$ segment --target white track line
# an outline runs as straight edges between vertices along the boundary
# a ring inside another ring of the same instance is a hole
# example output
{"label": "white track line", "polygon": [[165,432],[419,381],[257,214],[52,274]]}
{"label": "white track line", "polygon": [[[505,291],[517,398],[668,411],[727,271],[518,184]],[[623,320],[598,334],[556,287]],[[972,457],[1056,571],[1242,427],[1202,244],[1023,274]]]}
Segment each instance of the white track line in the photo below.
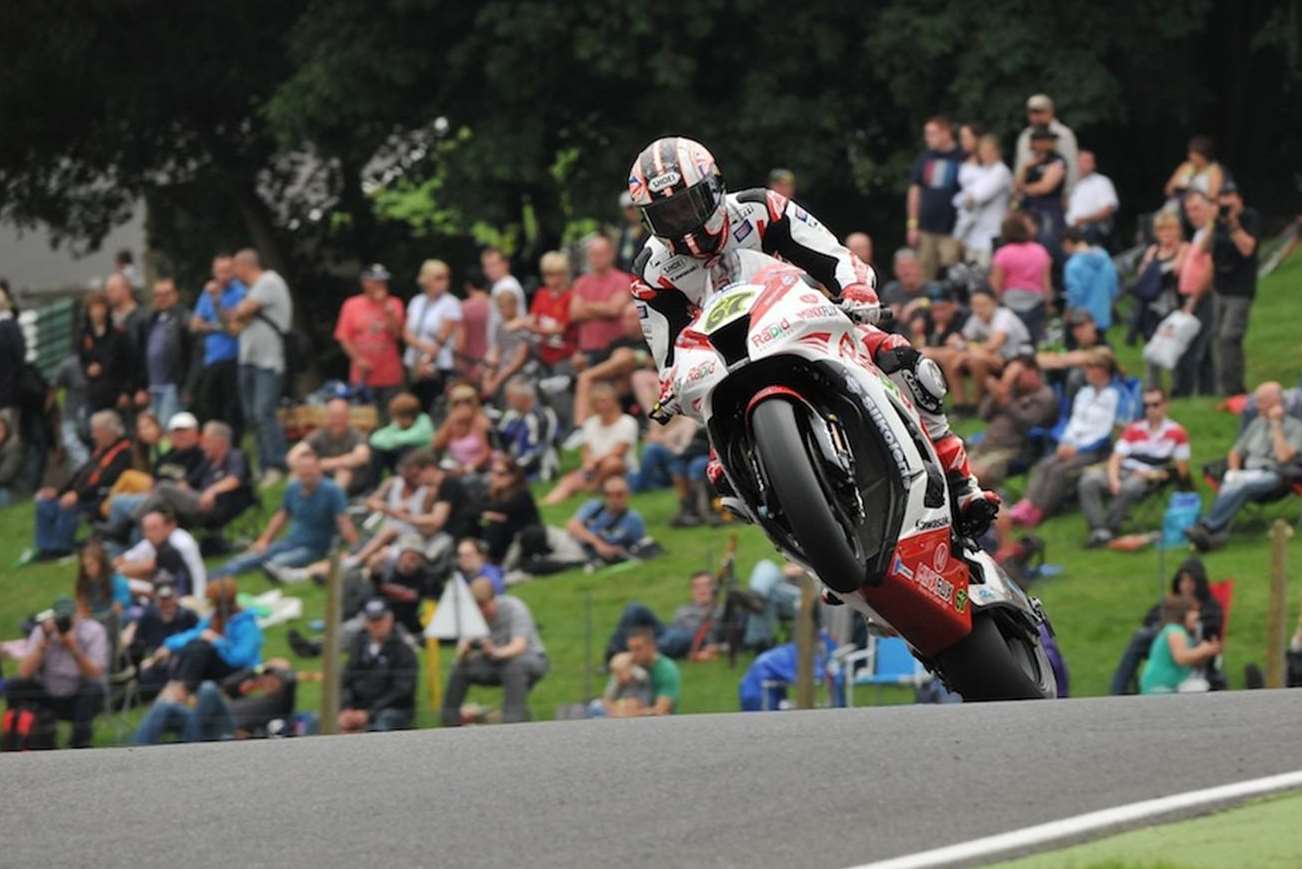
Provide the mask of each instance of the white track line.
{"label": "white track line", "polygon": [[1124,824],[1150,819],[1187,809],[1228,801],[1234,801],[1302,786],[1302,770],[1133,803],[910,855],[862,865],[851,869],[925,869],[954,863],[1004,855],[1012,851],[1050,843]]}

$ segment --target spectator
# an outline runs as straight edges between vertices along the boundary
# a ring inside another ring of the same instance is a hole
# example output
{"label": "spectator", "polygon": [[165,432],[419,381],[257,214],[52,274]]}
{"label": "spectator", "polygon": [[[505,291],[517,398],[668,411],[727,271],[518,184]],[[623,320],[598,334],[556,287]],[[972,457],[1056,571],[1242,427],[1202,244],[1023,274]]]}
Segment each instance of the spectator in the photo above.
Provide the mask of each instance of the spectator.
{"label": "spectator", "polygon": [[1035,237],[1049,252],[1058,251],[1065,226],[1064,197],[1071,185],[1069,178],[1071,172],[1064,157],[1056,149],[1056,134],[1046,126],[1033,128],[1031,138],[1032,158],[1020,168],[1015,178],[1014,187],[1020,198],[1020,207],[1033,220]]}
{"label": "spectator", "polygon": [[646,534],[645,524],[640,514],[629,506],[629,485],[622,477],[610,477],[602,486],[603,498],[587,500],[569,521],[564,530],[548,527],[522,539],[522,550],[529,558],[522,567],[526,573],[537,575],[554,573],[582,564],[611,564],[625,560],[639,548]]}
{"label": "spectator", "polygon": [[163,506],[146,511],[140,520],[142,540],[114,560],[114,567],[128,578],[149,583],[164,575],[180,595],[203,599],[206,590],[207,570],[197,542],[190,532],[178,526],[175,515]]}
{"label": "spectator", "polygon": [[435,575],[424,553],[426,543],[419,533],[402,538],[396,546],[397,556],[391,563],[372,573],[376,594],[387,603],[400,630],[404,630],[410,638],[422,636],[421,612],[422,602],[428,599],[437,600],[442,593],[444,577]]}
{"label": "spectator", "polygon": [[202,447],[205,460],[182,480],[174,482],[163,481],[132,512],[138,521],[146,512],[165,506],[185,524],[220,528],[249,506],[254,501],[248,466],[242,451],[231,446],[231,428],[222,422],[210,421],[203,428]]}
{"label": "spectator", "polygon": [[481,375],[480,367],[488,352],[490,337],[490,322],[495,310],[482,273],[475,269],[468,274],[464,286],[466,298],[462,303],[462,325],[457,334],[457,369],[459,377],[476,383]]}
{"label": "spectator", "polygon": [[955,194],[953,203],[957,210],[954,237],[963,244],[965,258],[984,267],[989,266],[992,253],[994,239],[1000,234],[1002,223],[1007,213],[1012,187],[1012,173],[1003,161],[998,137],[987,133],[977,140],[974,158],[965,163],[960,173],[961,190]]}
{"label": "spectator", "polygon": [[396,633],[394,615],[383,599],[377,598],[366,603],[365,612],[366,632],[358,635],[350,650],[342,679],[338,728],[341,733],[384,732],[410,728],[415,712],[415,696],[420,664],[410,646]]}
{"label": "spectator", "polygon": [[664,716],[676,712],[680,697],[681,676],[677,665],[668,657],[659,653],[654,631],[646,627],[638,627],[629,632],[627,640],[628,651],[634,664],[643,668],[648,674],[651,685],[651,704],[634,713],[639,716]]}
{"label": "spectator", "polygon": [[[1030,336],[1024,323],[1010,310],[997,304],[993,293],[981,287],[970,295],[972,312],[963,327],[961,337],[949,347],[928,353],[943,369],[953,393],[956,412],[970,414],[983,398],[988,376],[1000,374],[1009,361],[1027,352],[1031,345]],[[972,391],[971,404],[962,378],[965,373],[970,376]]]}
{"label": "spectator", "polygon": [[649,674],[642,668],[633,663],[632,654],[622,651],[609,659],[607,666],[610,676],[603,694],[590,709],[591,713],[598,716],[619,717],[634,717],[642,715],[651,705],[652,699]]}
{"label": "spectator", "polygon": [[134,263],[134,254],[128,249],[121,249],[114,255],[113,268],[113,273],[120,275],[125,279],[132,290],[139,290],[144,288],[144,279],[139,270]]}
{"label": "spectator", "polygon": [[237,599],[237,584],[233,578],[221,578],[208,584],[204,595],[213,611],[190,630],[174,634],[165,640],[158,653],[158,658],[173,659],[171,678],[160,694],[159,699],[165,701],[183,701],[193,696],[201,683],[210,680],[222,680],[241,669],[260,664],[263,635],[254,612],[241,607]]}
{"label": "spectator", "polygon": [[[648,409],[654,405],[659,393],[659,377],[642,332],[637,308],[629,304],[622,316],[623,336],[612,344],[607,359],[580,372],[576,383],[573,418],[575,425],[580,427],[591,415],[591,395],[593,387],[601,383],[611,384],[621,398]],[[580,442],[575,433],[571,433],[572,443],[568,438],[564,446],[568,449],[577,448]]]}
{"label": "spectator", "polygon": [[0,417],[15,433],[19,431],[18,407],[19,403],[19,373],[26,359],[26,342],[14,310],[14,306],[6,283],[0,289]]}
{"label": "spectator", "polygon": [[16,429],[11,429],[11,418],[0,413],[0,509],[11,504],[19,485],[24,454],[22,442]]}
{"label": "spectator", "polygon": [[516,297],[510,293],[503,293],[495,299],[498,312],[498,324],[493,343],[489,351],[480,387],[481,394],[486,401],[493,401],[505,383],[524,369],[530,358],[531,351],[529,321],[527,316],[520,316],[521,311],[517,307]]}
{"label": "spectator", "polygon": [[1208,136],[1200,134],[1192,137],[1188,143],[1186,160],[1177,167],[1164,187],[1164,192],[1168,199],[1168,203],[1178,208],[1182,201],[1187,205],[1186,193],[1196,191],[1210,201],[1217,201],[1226,179],[1223,167],[1215,161],[1214,141]]}
{"label": "spectator", "polygon": [[163,430],[160,420],[149,409],[137,412],[135,419],[135,436],[132,442],[132,454],[131,471],[148,476],[154,465],[161,457],[163,437]]}
{"label": "spectator", "polygon": [[615,238],[616,258],[616,269],[632,274],[635,260],[645,244],[647,234],[638,209],[634,206],[631,195],[625,190],[619,194],[619,205],[621,213],[621,221]]}
{"label": "spectator", "polygon": [[133,739],[135,745],[157,744],[168,731],[176,732],[181,742],[212,741],[247,737],[270,730],[275,719],[287,719],[293,715],[296,690],[296,677],[287,659],[275,658],[258,667],[241,669],[220,681],[206,681],[200,684],[192,707],[184,702],[161,701],[154,703],[141,722]]}
{"label": "spectator", "polygon": [[917,307],[925,306],[938,290],[935,284],[924,276],[922,264],[914,250],[906,247],[897,250],[893,257],[894,280],[886,284],[879,295],[881,303],[890,307],[894,315],[894,321],[902,326]]}
{"label": "spectator", "polygon": [[958,293],[954,288],[943,287],[938,289],[928,305],[915,308],[907,323],[908,337],[913,345],[928,355],[950,348],[962,338],[962,330],[968,318],[968,312],[959,305]]}
{"label": "spectator", "polygon": [[218,420],[229,424],[234,432],[233,443],[242,443],[243,415],[240,399],[238,369],[239,339],[233,332],[235,325],[235,313],[247,292],[245,285],[234,276],[233,260],[228,254],[218,254],[212,262],[211,277],[196,303],[190,326],[191,332],[203,338],[202,364],[193,386],[194,408],[201,421]]}
{"label": "spectator", "polygon": [[624,334],[622,319],[625,308],[631,307],[629,291],[633,279],[631,275],[614,269],[614,250],[609,240],[602,236],[594,236],[587,241],[585,248],[589,271],[574,282],[569,321],[577,325],[578,349],[585,354],[589,365],[595,365],[609,358],[613,344]]}
{"label": "spectator", "polygon": [[[337,531],[350,546],[358,542],[358,534],[347,513],[347,501],[340,487],[323,475],[318,458],[308,449],[300,447],[294,462],[294,477],[284,491],[281,505],[264,530],[247,552],[226,563],[214,573],[213,577],[230,577],[268,564],[274,567],[299,567],[325,558]],[[282,541],[275,540],[288,522],[290,531]]]}
{"label": "spectator", "polygon": [[462,303],[448,291],[451,283],[451,270],[447,263],[437,259],[428,259],[422,264],[417,281],[423,292],[411,300],[407,308],[407,320],[403,336],[407,346],[403,360],[407,370],[412,392],[417,396],[423,409],[430,410],[455,372],[456,364],[455,355],[462,318]]}
{"label": "spectator", "polygon": [[495,593],[504,594],[506,590],[502,569],[487,560],[487,547],[484,542],[475,538],[467,537],[458,541],[456,550],[457,576],[469,585],[482,577],[490,582]]}
{"label": "spectator", "polygon": [[1050,276],[1052,257],[1043,244],[1031,238],[1025,219],[1019,214],[1010,214],[1003,222],[1001,232],[1003,243],[993,255],[989,285],[997,293],[1001,305],[1013,311],[1024,323],[1032,341],[1038,343],[1043,337],[1046,307],[1051,291]]}
{"label": "spectator", "polygon": [[654,634],[658,648],[670,658],[703,661],[714,657],[722,640],[721,609],[719,605],[714,577],[709,571],[699,571],[690,577],[691,602],[677,608],[670,623],[665,625],[648,606],[637,602],[630,603],[624,609],[606,648],[607,661],[617,654],[628,650],[628,637],[636,628],[649,628]]}
{"label": "spectator", "polygon": [[65,357],[56,369],[49,386],[53,393],[62,392],[63,398],[59,414],[59,442],[66,452],[69,464],[74,467],[84,464],[90,455],[85,445],[89,442],[89,382],[78,354]]}
{"label": "spectator", "polygon": [[989,380],[979,414],[988,424],[982,440],[967,450],[972,471],[986,489],[996,489],[1008,477],[1011,464],[1026,456],[1030,443],[1029,434],[1034,427],[1052,427],[1058,415],[1058,400],[1044,380],[1042,372],[1033,357],[1024,357],[1009,365],[1011,376]]}
{"label": "spectator", "polygon": [[1087,384],[1076,394],[1068,424],[1060,438],[1056,451],[1038,462],[1032,470],[1025,496],[1008,513],[1008,519],[1017,524],[1033,527],[1052,514],[1075,485],[1086,468],[1100,461],[1107,455],[1113,429],[1116,424],[1120,395],[1113,383],[1118,368],[1110,348],[1100,347],[1090,352],[1085,368]]}
{"label": "spectator", "polygon": [[[1116,443],[1106,468],[1093,467],[1082,476],[1079,488],[1080,503],[1089,531],[1087,546],[1096,547],[1108,544],[1118,531],[1131,506],[1158,490],[1174,478],[1185,488],[1191,487],[1189,472],[1190,447],[1188,435],[1184,427],[1167,417],[1166,395],[1160,388],[1146,390],[1143,396],[1145,418],[1127,426]],[[1112,504],[1104,506],[1105,493],[1112,496]]]}
{"label": "spectator", "polygon": [[489,636],[478,640],[460,639],[456,659],[449,676],[442,707],[443,726],[459,726],[462,722],[460,707],[471,684],[504,686],[504,696],[501,719],[504,724],[528,720],[527,694],[548,671],[548,660],[531,613],[522,600],[510,595],[497,595],[488,579],[482,577],[472,582],[470,590],[489,629]]}
{"label": "spectator", "polygon": [[353,497],[368,489],[370,482],[369,468],[373,457],[365,435],[351,424],[351,407],[347,401],[341,398],[335,398],[326,403],[324,424],[304,441],[319,458],[322,469],[349,497]]}
{"label": "spectator", "polygon": [[92,744],[93,720],[103,708],[105,695],[105,677],[109,663],[109,644],[106,628],[70,598],[65,596],[56,600],[51,610],[37,616],[38,623],[29,634],[26,653],[18,665],[16,677],[7,679],[4,686],[7,706],[10,710],[27,707],[50,710],[58,719],[73,722],[69,748],[87,748]]}
{"label": "spectator", "polygon": [[542,527],[542,520],[522,468],[510,457],[499,453],[494,455],[490,467],[488,495],[481,518],[488,559],[495,564],[502,564],[512,546],[528,528]]}
{"label": "spectator", "polygon": [[[744,649],[760,651],[767,650],[775,644],[780,624],[783,620],[790,622],[795,618],[800,604],[806,572],[796,564],[788,562],[781,566],[767,559],[762,559],[754,565],[747,582],[747,595],[752,603],[760,604],[758,608],[752,606],[747,613],[741,642]],[[730,597],[738,592],[728,592]]]}
{"label": "spectator", "polygon": [[1056,137],[1058,151],[1064,159],[1066,172],[1065,192],[1070,193],[1076,182],[1079,164],[1077,141],[1074,132],[1056,117],[1054,104],[1051,98],[1043,94],[1036,94],[1028,99],[1026,108],[1028,124],[1019,135],[1016,146],[1014,172],[1020,177],[1024,169],[1034,158],[1032,135],[1037,127],[1046,126]]}
{"label": "spectator", "polygon": [[107,295],[94,291],[85,299],[84,308],[86,319],[78,350],[86,386],[87,410],[92,413],[100,410],[129,407],[132,388],[132,359],[130,341],[114,328],[110,320],[110,311]]}
{"label": "spectator", "polygon": [[[1201,639],[1223,639],[1224,626],[1223,611],[1210,590],[1206,568],[1198,557],[1189,557],[1180,565],[1171,581],[1170,594],[1196,602],[1200,611],[1199,625],[1194,637]],[[1135,693],[1133,685],[1136,673],[1147,656],[1153,640],[1161,627],[1162,613],[1165,597],[1148,610],[1137,630],[1133,633],[1113,676],[1110,693],[1118,695]],[[1215,686],[1224,687],[1224,677],[1215,670],[1214,661],[1208,661],[1209,680]]]}
{"label": "spectator", "polygon": [[[1174,211],[1165,208],[1154,216],[1152,224],[1155,242],[1147,247],[1137,269],[1138,277],[1131,291],[1136,297],[1135,313],[1129,335],[1140,334],[1146,342],[1152,337],[1161,321],[1172,311],[1182,305],[1183,301],[1178,290],[1180,275],[1187,259],[1189,246],[1183,239],[1180,219]],[[1147,383],[1161,386],[1162,369],[1150,363],[1148,367]],[[1185,310],[1192,314],[1192,303]]]}
{"label": "spectator", "polygon": [[572,274],[569,257],[560,251],[551,251],[541,256],[540,270],[543,283],[535,293],[527,323],[529,329],[538,339],[537,354],[546,375],[570,374],[573,370],[572,361],[578,346],[577,325],[571,322],[570,312],[573,305]]}
{"label": "spectator", "polygon": [[1199,551],[1205,552],[1222,546],[1228,540],[1228,528],[1234,517],[1247,502],[1270,496],[1287,489],[1288,481],[1281,471],[1293,464],[1302,446],[1302,422],[1286,413],[1283,401],[1283,390],[1278,382],[1267,382],[1256,387],[1255,396],[1259,415],[1241,434],[1227,455],[1227,467],[1218,492],[1207,515],[1188,529],[1186,535]]}
{"label": "spectator", "polygon": [[[201,475],[207,458],[200,444],[197,419],[188,412],[180,412],[171,417],[168,428],[171,449],[155,458],[148,477],[136,471],[124,473],[107,504],[107,520],[96,527],[102,536],[111,539],[124,539],[129,535],[134,517],[142,504],[152,497],[150,489],[164,483],[175,486],[182,486]],[[139,492],[123,492],[121,482],[134,472],[145,483]],[[147,430],[146,420],[153,422],[153,415],[141,414],[137,421],[137,442]]]}
{"label": "spectator", "polygon": [[630,416],[621,412],[613,386],[599,382],[591,390],[593,413],[583,423],[580,450],[581,465],[578,469],[563,477],[546,497],[544,503],[548,505],[559,504],[576,492],[591,492],[601,486],[604,481],[613,477],[623,478],[626,473],[638,471],[637,451],[638,433],[637,421]]}
{"label": "spectator", "polygon": [[173,278],[162,278],[155,282],[152,313],[148,315],[144,353],[150,407],[156,417],[162,420],[170,420],[183,406],[181,391],[187,383],[187,371],[192,357],[190,333],[188,329],[189,311],[181,304],[178,290]]}
{"label": "spectator", "polygon": [[1147,660],[1140,675],[1140,694],[1175,693],[1189,677],[1193,667],[1207,662],[1221,653],[1222,643],[1217,636],[1193,645],[1189,633],[1196,631],[1200,610],[1197,599],[1171,594],[1166,597],[1162,607],[1161,628],[1150,647]]}
{"label": "spectator", "polygon": [[1262,230],[1260,217],[1256,210],[1246,207],[1236,185],[1231,180],[1222,185],[1213,232],[1200,236],[1198,243],[1203,251],[1210,252],[1214,269],[1212,284],[1214,292],[1214,357],[1218,391],[1223,395],[1238,395],[1245,392],[1243,343],[1257,284],[1257,249]]}
{"label": "spectator", "polygon": [[286,447],[284,435],[276,416],[276,410],[283,390],[286,367],[285,341],[283,336],[290,330],[293,320],[293,301],[284,279],[273,270],[263,269],[257,251],[244,248],[233,259],[235,275],[250,289],[236,308],[233,318],[239,335],[239,387],[245,423],[252,429],[256,439],[262,475],[259,481],[259,488],[268,488],[284,480]]}
{"label": "spectator", "polygon": [[129,624],[123,633],[122,644],[130,650],[132,659],[139,662],[138,681],[144,700],[152,700],[167,682],[170,668],[163,660],[156,659],[155,655],[169,637],[193,629],[198,623],[198,616],[194,611],[181,606],[178,591],[170,581],[160,581],[155,585],[153,601],[144,608],[139,618]]}
{"label": "spectator", "polygon": [[1075,349],[1064,351],[1042,351],[1034,355],[1040,368],[1047,373],[1051,384],[1061,387],[1068,401],[1072,401],[1080,388],[1085,385],[1084,368],[1093,350],[1098,347],[1107,346],[1105,337],[1098,328],[1089,312],[1083,309],[1077,309],[1067,313],[1064,318],[1070,346]]}
{"label": "spectator", "polygon": [[847,249],[862,262],[868,265],[873,265],[874,249],[874,240],[867,232],[857,231],[847,235],[843,242]]}
{"label": "spectator", "polygon": [[1068,256],[1064,272],[1065,301],[1068,309],[1082,309],[1088,311],[1099,330],[1105,332],[1110,328],[1112,320],[1112,306],[1119,289],[1117,271],[1106,251],[1092,243],[1083,229],[1073,226],[1064,233],[1063,250]]}
{"label": "spectator", "polygon": [[477,392],[473,386],[463,383],[453,387],[449,394],[449,414],[433,438],[433,446],[446,462],[450,460],[455,466],[455,472],[458,476],[479,474],[484,470],[491,456],[489,434],[493,429],[492,423],[484,412]]}
{"label": "spectator", "polygon": [[1078,169],[1077,178],[1071,186],[1065,218],[1067,227],[1080,228],[1089,244],[1106,248],[1113,231],[1113,219],[1119,207],[1119,202],[1115,188],[1110,178],[1096,171],[1096,161],[1094,151],[1080,149],[1077,161]]}
{"label": "spectator", "polygon": [[389,400],[402,390],[403,373],[399,350],[399,342],[403,335],[404,309],[402,301],[389,293],[390,272],[381,264],[375,262],[361,273],[361,292],[347,299],[340,309],[334,335],[350,361],[349,383],[365,390],[378,408],[383,422]]}
{"label": "spectator", "polygon": [[[421,534],[431,536],[439,530],[446,519],[447,507],[436,511],[435,492],[424,485],[423,480],[426,469],[435,464],[434,456],[429,450],[413,450],[399,462],[397,473],[386,480],[365,501],[366,508],[382,520],[376,532],[362,549],[348,559],[347,566],[367,563],[371,557],[406,534]],[[286,574],[272,574],[277,579],[286,579]]]}
{"label": "spectator", "polygon": [[691,418],[680,415],[671,420],[656,440],[647,444],[637,473],[630,475],[629,480],[632,491],[638,493],[668,486],[672,486],[679,500],[679,513],[670,519],[670,527],[696,527],[707,520],[700,502],[710,498],[705,482],[710,447],[707,432]]}
{"label": "spectator", "polygon": [[82,546],[74,594],[75,601],[90,617],[100,621],[111,627],[134,602],[126,578],[114,571],[110,563],[108,554],[100,541],[93,538]]}
{"label": "spectator", "polygon": [[62,488],[43,487],[35,494],[35,548],[25,553],[20,563],[58,558],[71,553],[78,526],[83,516],[97,515],[104,500],[121,474],[130,466],[131,442],[126,438],[121,419],[113,410],[101,410],[91,417],[91,431],[94,448],[87,462],[80,467]]}
{"label": "spectator", "polygon": [[952,202],[959,191],[958,176],[964,153],[956,144],[951,120],[938,114],[924,124],[925,149],[913,165],[907,197],[907,240],[909,247],[917,250],[924,280],[935,280],[940,267],[952,265],[959,260],[961,244],[952,236],[957,216]]}
{"label": "spectator", "polygon": [[149,319],[148,312],[136,302],[134,287],[122,273],[114,273],[107,278],[103,289],[108,303],[112,328],[125,339],[126,369],[122,374],[122,386],[128,402],[119,406],[140,409],[148,406],[149,396],[145,388],[148,383],[145,356],[148,341]]}
{"label": "spectator", "polygon": [[411,450],[428,446],[434,437],[434,428],[430,418],[423,410],[419,398],[409,393],[400,393],[390,400],[388,406],[389,423],[371,434],[369,443],[372,454],[371,480],[378,480],[384,472],[393,470],[401,458]]}
{"label": "spectator", "polygon": [[793,199],[796,194],[796,176],[790,169],[782,168],[774,168],[768,174],[768,188],[786,199]]}
{"label": "spectator", "polygon": [[490,306],[487,330],[488,345],[491,346],[500,320],[496,305],[497,298],[504,293],[509,293],[516,298],[517,310],[522,311],[527,309],[526,298],[521,284],[511,273],[509,260],[499,248],[487,247],[481,252],[480,261],[484,276],[490,284],[489,295]]}
{"label": "spectator", "polygon": [[530,480],[550,479],[558,462],[554,446],[558,425],[555,414],[548,408],[539,404],[535,387],[529,379],[518,375],[506,384],[506,409],[497,426],[497,439],[507,453],[520,467]]}
{"label": "spectator", "polygon": [[1211,350],[1215,327],[1215,297],[1213,293],[1213,265],[1211,251],[1215,226],[1215,205],[1200,192],[1191,191],[1184,196],[1185,214],[1194,231],[1178,277],[1177,290],[1183,301],[1184,309],[1198,319],[1201,327],[1178,362],[1173,377],[1172,397],[1188,397],[1195,394],[1212,395],[1216,393],[1215,372]]}

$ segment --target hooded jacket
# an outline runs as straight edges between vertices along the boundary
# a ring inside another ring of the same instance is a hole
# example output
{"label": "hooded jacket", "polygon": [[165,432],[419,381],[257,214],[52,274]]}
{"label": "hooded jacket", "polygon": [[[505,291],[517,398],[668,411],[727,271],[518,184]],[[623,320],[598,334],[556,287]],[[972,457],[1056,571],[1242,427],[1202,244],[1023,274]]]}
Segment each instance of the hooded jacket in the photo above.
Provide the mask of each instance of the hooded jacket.
{"label": "hooded jacket", "polygon": [[[253,667],[260,663],[263,636],[254,613],[249,610],[242,610],[227,620],[223,634],[211,644],[225,663],[234,668]],[[170,652],[177,653],[193,640],[197,639],[211,624],[211,616],[202,619],[194,628],[168,637],[163,644]]]}
{"label": "hooded jacket", "polygon": [[1107,253],[1099,247],[1092,247],[1074,254],[1067,261],[1064,272],[1065,295],[1068,308],[1088,310],[1101,334],[1111,326],[1112,304],[1118,293],[1119,285],[1116,269]]}

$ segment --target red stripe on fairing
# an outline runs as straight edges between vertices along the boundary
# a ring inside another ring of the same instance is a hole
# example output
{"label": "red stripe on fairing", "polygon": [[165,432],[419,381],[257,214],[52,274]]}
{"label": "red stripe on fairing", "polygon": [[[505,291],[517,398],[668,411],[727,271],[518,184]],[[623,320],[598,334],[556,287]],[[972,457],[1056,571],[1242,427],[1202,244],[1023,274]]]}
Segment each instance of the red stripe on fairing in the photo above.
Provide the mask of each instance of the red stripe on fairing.
{"label": "red stripe on fairing", "polygon": [[[798,277],[799,272],[791,266],[771,266],[764,268],[755,275],[755,283],[764,283],[765,289],[757,300],[751,311],[751,323],[758,323],[773,305],[795,286],[804,286]],[[789,283],[783,282],[782,277],[789,272],[796,274],[797,279]]]}
{"label": "red stripe on fairing", "polygon": [[673,289],[677,289],[671,281],[665,275],[661,275],[657,278],[657,282],[661,288],[673,290]]}
{"label": "red stripe on fairing", "polygon": [[707,335],[698,331],[691,329],[684,329],[675,342],[675,347],[686,349],[713,349],[711,344]]}
{"label": "red stripe on fairing", "polygon": [[763,388],[752,397],[749,401],[746,408],[746,413],[749,414],[754,407],[764,400],[780,395],[793,397],[802,402],[806,401],[797,391],[790,387],[782,385],[774,385]]}
{"label": "red stripe on fairing", "polygon": [[[659,293],[645,282],[638,280],[631,285],[630,291],[634,298],[645,301],[649,301],[655,299]],[[664,281],[663,276],[659,280]]]}
{"label": "red stripe on fairing", "polygon": [[766,201],[771,221],[775,221],[780,220],[785,211],[788,201],[785,197],[771,190],[767,192]]}
{"label": "red stripe on fairing", "polygon": [[[967,599],[969,572],[967,564],[951,552],[949,528],[939,528],[909,537],[898,543],[892,566],[880,585],[862,587],[859,594],[923,656],[930,657],[948,648],[971,632],[971,603]],[[924,571],[936,572],[952,585],[951,598],[944,602],[921,586]],[[957,609],[960,592],[963,599],[962,610]],[[938,559],[937,550],[943,547],[945,552]],[[904,568],[896,573],[899,564]]]}
{"label": "red stripe on fairing", "polygon": [[817,332],[804,336],[798,340],[802,343],[810,343],[819,346],[826,347],[830,341],[831,333],[827,332]]}

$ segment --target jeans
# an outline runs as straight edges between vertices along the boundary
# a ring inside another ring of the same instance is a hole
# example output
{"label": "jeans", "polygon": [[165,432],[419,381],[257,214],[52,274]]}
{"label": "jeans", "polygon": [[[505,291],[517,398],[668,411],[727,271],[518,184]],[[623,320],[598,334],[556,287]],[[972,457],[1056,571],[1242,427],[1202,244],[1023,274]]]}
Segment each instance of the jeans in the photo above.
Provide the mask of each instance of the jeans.
{"label": "jeans", "polygon": [[1244,380],[1245,372],[1243,341],[1247,330],[1251,306],[1253,301],[1252,297],[1226,296],[1215,294],[1215,338],[1213,346],[1217,388],[1221,395],[1236,395],[1246,392]]}
{"label": "jeans", "polygon": [[271,544],[263,553],[247,552],[232,559],[210,574],[210,578],[228,577],[251,571],[265,564],[280,567],[300,567],[308,565],[325,557],[326,552],[297,544],[287,540],[282,540]]}
{"label": "jeans", "polygon": [[178,387],[174,384],[163,384],[149,387],[150,403],[151,410],[165,430],[172,416],[176,414],[181,408],[179,392]]}
{"label": "jeans", "polygon": [[69,553],[75,548],[75,536],[83,514],[79,505],[69,509],[64,509],[57,499],[36,500],[35,507],[35,546],[38,551],[49,553]]}
{"label": "jeans", "polygon": [[124,526],[134,524],[137,518],[136,512],[151,496],[147,493],[136,494],[124,493],[114,495],[109,503],[108,523],[112,525],[120,525]]}
{"label": "jeans", "polygon": [[244,416],[241,408],[238,364],[235,358],[212,363],[201,370],[195,388],[194,404],[197,415],[202,423],[214,420],[224,421],[232,427],[233,433],[232,443],[237,446],[241,443],[244,424]]}
{"label": "jeans", "polygon": [[386,732],[398,730],[404,730],[410,728],[413,717],[413,710],[407,709],[390,708],[381,711],[371,716],[368,728],[369,732]]}
{"label": "jeans", "polygon": [[503,723],[521,722],[529,718],[526,703],[528,692],[548,671],[548,659],[544,656],[527,653],[505,660],[492,660],[479,653],[472,653],[455,664],[450,674],[441,713],[443,726],[458,726],[460,722],[460,708],[471,684],[504,686],[504,696],[501,719]]}
{"label": "jeans", "polygon": [[1112,500],[1111,504],[1105,506],[1105,496],[1110,495],[1107,470],[1103,468],[1091,468],[1081,479],[1078,490],[1082,512],[1091,531],[1105,529],[1114,533],[1118,531],[1130,509],[1156,488],[1137,473],[1122,470],[1120,491]]}
{"label": "jeans", "polygon": [[134,745],[150,745],[159,743],[166,733],[175,733],[182,742],[213,741],[230,738],[234,734],[235,724],[225,697],[219,685],[212,681],[204,681],[196,691],[196,702],[193,708],[185,704],[165,701],[156,701],[142,719],[132,740]]}
{"label": "jeans", "polygon": [[1147,656],[1153,641],[1159,631],[1158,627],[1141,627],[1132,634],[1111,681],[1110,692],[1113,696],[1135,693],[1130,689],[1141,664]]}
{"label": "jeans", "polygon": [[1218,533],[1226,529],[1240,509],[1250,501],[1261,499],[1278,491],[1283,484],[1283,478],[1276,472],[1267,472],[1261,479],[1237,483],[1223,483],[1203,523],[1211,532]]}
{"label": "jeans", "polygon": [[250,365],[239,365],[239,389],[246,423],[254,432],[259,455],[259,463],[263,472],[273,469],[287,471],[285,458],[286,452],[285,436],[275,415],[282,391],[283,373]]}
{"label": "jeans", "polygon": [[82,678],[75,693],[69,696],[57,697],[47,693],[41,681],[35,678],[23,679],[15,677],[7,680],[4,687],[7,705],[11,709],[26,705],[51,709],[59,720],[71,721],[73,726],[70,743],[71,748],[89,747],[93,734],[93,720],[103,710],[106,693],[105,684],[99,681]]}
{"label": "jeans", "polygon": [[1214,306],[1212,293],[1206,293],[1194,307],[1193,314],[1200,323],[1200,330],[1180,358],[1172,375],[1172,397],[1188,397],[1195,394],[1212,395],[1216,392],[1215,374],[1211,356],[1211,349],[1214,327]]}

